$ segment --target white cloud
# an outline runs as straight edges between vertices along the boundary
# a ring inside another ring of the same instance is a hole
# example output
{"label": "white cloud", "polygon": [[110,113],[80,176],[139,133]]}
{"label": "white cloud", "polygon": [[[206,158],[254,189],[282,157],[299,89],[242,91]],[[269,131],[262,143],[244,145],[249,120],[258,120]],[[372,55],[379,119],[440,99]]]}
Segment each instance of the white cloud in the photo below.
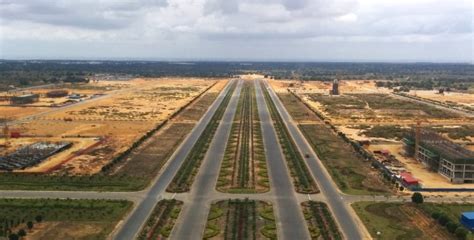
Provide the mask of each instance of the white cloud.
{"label": "white cloud", "polygon": [[31,41],[39,40],[52,42],[63,41],[89,42],[137,45],[169,42],[168,47],[175,47],[177,52],[184,47],[176,45],[182,42],[198,48],[203,44],[247,44],[251,42],[260,42],[270,44],[286,41],[296,45],[304,43],[333,42],[412,43],[442,42],[456,44],[470,42],[465,39],[473,34],[472,1],[468,0],[336,0],[118,0],[84,0],[78,1],[56,0],[0,0],[0,37],[3,42],[12,42],[16,40]]}

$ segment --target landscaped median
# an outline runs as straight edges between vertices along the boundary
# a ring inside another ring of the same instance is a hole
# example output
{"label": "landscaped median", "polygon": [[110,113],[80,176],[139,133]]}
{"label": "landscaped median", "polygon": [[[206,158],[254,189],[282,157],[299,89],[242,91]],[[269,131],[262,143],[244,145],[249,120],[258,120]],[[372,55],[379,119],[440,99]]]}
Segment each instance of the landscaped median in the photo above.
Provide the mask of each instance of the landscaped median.
{"label": "landscaped median", "polygon": [[170,184],[167,189],[168,192],[184,192],[189,191],[191,185],[194,180],[195,175],[196,175],[209,147],[212,140],[226,109],[237,86],[237,82],[235,82],[230,87],[223,100],[218,107],[216,111],[200,136],[186,157],[180,168]]}
{"label": "landscaped median", "polygon": [[132,203],[124,200],[82,200],[60,199],[0,199],[0,238],[5,237],[13,239],[17,237],[27,236],[28,239],[106,239],[110,234],[117,224],[131,208]]}
{"label": "landscaped median", "polygon": [[222,192],[239,193],[247,193],[264,192],[269,190],[269,180],[267,170],[266,157],[263,145],[262,135],[255,94],[254,81],[245,81],[242,90],[232,126],[231,133],[229,137],[217,184],[217,189]]}
{"label": "landscaped median", "polygon": [[138,235],[137,240],[159,239],[164,238],[168,238],[175,224],[175,222],[179,215],[183,202],[173,199],[169,200],[162,200],[158,202],[150,216]]}
{"label": "landscaped median", "polygon": [[309,172],[307,166],[303,157],[299,151],[294,141],[290,135],[288,130],[274,103],[269,94],[265,84],[261,81],[261,87],[263,91],[264,95],[269,111],[274,123],[274,127],[278,136],[279,141],[281,146],[291,174],[296,191],[300,193],[315,193],[319,192],[319,190],[316,183]]}
{"label": "landscaped median", "polygon": [[277,230],[272,205],[266,202],[246,199],[242,200],[236,199],[234,200],[230,200],[220,201],[213,204],[211,206],[206,227],[203,238],[208,239],[277,239]]}
{"label": "landscaped median", "polygon": [[308,201],[301,204],[305,218],[307,223],[311,238],[313,239],[334,240],[342,240],[343,238],[342,234],[339,229],[333,217],[326,204],[322,202]]}

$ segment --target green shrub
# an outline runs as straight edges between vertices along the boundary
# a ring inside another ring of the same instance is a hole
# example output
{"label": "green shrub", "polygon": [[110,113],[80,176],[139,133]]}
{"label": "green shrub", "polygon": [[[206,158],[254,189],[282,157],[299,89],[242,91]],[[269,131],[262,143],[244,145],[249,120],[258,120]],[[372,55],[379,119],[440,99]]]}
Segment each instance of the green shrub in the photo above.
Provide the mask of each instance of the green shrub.
{"label": "green shrub", "polygon": [[458,227],[455,232],[456,237],[460,240],[464,240],[467,239],[468,231],[463,227]]}
{"label": "green shrub", "polygon": [[443,226],[448,225],[446,224],[451,221],[449,219],[445,214],[441,214],[439,218],[438,219],[438,223]]}
{"label": "green shrub", "polygon": [[446,226],[449,232],[451,233],[455,233],[456,230],[459,226],[460,225],[454,222],[450,222],[446,224]]}
{"label": "green shrub", "polygon": [[433,212],[431,215],[432,218],[437,220],[439,218],[441,214],[440,212]]}
{"label": "green shrub", "polygon": [[420,204],[424,202],[424,199],[422,194],[418,192],[415,192],[412,196],[411,198],[413,203],[415,203]]}

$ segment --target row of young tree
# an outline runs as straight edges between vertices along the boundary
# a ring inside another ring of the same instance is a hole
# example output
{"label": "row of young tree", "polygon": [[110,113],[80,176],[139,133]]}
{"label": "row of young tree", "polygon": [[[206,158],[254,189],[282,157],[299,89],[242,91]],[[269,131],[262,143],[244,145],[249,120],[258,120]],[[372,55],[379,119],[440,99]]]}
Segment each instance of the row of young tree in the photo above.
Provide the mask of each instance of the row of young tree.
{"label": "row of young tree", "polygon": [[[457,239],[462,240],[466,240],[468,236],[469,232],[467,229],[455,221],[450,218],[449,216],[442,212],[437,211],[433,211],[432,213],[431,211],[431,217],[436,220],[437,223],[447,229],[447,231],[454,235]],[[413,203],[417,204],[421,204],[425,201],[423,196],[420,192],[416,192],[412,195],[411,199]]]}

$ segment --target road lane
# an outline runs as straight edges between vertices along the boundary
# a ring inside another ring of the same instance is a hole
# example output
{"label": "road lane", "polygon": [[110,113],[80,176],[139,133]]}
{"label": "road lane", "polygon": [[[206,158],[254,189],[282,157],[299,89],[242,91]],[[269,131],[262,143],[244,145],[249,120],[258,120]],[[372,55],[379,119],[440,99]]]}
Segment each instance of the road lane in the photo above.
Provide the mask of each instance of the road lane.
{"label": "road lane", "polygon": [[207,219],[208,213],[210,208],[209,201],[214,192],[220,169],[220,165],[225,153],[225,150],[235,113],[242,86],[242,81],[239,81],[238,85],[229,103],[208,150],[196,176],[195,180],[192,186],[189,198],[185,203],[176,225],[171,234],[171,239],[177,239],[181,240],[192,239],[202,239]]}
{"label": "road lane", "polygon": [[157,202],[161,199],[161,195],[172,180],[182,163],[193,146],[214,114],[220,103],[221,103],[233,81],[232,80],[219,95],[209,109],[196,125],[188,137],[183,142],[180,146],[169,159],[169,165],[163,170],[162,174],[155,178],[154,182],[149,189],[144,199],[133,209],[131,214],[126,218],[124,224],[120,228],[114,237],[114,239],[123,240],[129,240],[134,238],[150,214]]}
{"label": "road lane", "polygon": [[327,198],[327,202],[332,211],[335,218],[347,239],[362,239],[362,234],[357,224],[356,216],[350,212],[351,210],[349,205],[345,204],[344,195],[340,194],[336,185],[333,181],[329,174],[328,174],[320,160],[291,117],[284,107],[282,103],[271,87],[270,87],[265,80],[265,85],[269,91],[270,95],[276,106],[299,150],[302,153],[309,156],[306,161],[310,171],[316,180],[320,189],[322,194]]}
{"label": "road lane", "polygon": [[256,90],[257,105],[261,123],[263,139],[265,151],[267,155],[271,187],[275,196],[275,207],[277,218],[277,222],[279,226],[279,238],[288,240],[299,239],[310,239],[308,232],[306,223],[300,207],[298,203],[290,176],[286,166],[283,154],[266,104],[260,84],[256,80],[255,84]]}

